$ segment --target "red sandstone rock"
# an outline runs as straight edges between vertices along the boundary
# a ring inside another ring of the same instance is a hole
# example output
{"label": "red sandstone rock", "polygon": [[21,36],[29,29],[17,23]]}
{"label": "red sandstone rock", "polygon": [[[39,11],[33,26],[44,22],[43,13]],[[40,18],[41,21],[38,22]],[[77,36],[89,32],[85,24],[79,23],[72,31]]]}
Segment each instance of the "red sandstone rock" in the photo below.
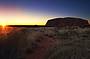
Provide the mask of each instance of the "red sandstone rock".
{"label": "red sandstone rock", "polygon": [[77,18],[67,17],[65,18],[57,18],[49,20],[48,21],[46,24],[46,26],[51,26],[58,27],[62,27],[71,26],[69,27],[74,26],[85,27],[89,25],[88,21],[83,19]]}

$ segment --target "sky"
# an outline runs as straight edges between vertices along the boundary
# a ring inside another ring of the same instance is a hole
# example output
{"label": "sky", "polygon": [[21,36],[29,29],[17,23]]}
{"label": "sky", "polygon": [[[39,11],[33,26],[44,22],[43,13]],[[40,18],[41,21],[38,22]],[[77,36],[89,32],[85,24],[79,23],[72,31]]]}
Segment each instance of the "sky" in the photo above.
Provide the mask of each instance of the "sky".
{"label": "sky", "polygon": [[62,17],[77,17],[86,19],[90,19],[90,0],[0,0],[0,24],[4,24],[8,25],[6,24],[11,25],[9,24],[14,25],[42,25],[46,23],[47,21],[48,20],[53,18]]}

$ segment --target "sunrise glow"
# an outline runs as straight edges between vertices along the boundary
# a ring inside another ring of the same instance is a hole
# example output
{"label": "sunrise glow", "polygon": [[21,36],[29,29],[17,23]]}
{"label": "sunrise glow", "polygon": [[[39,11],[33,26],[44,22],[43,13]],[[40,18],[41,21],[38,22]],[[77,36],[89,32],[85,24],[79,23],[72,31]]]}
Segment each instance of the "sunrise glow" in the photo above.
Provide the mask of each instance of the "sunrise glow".
{"label": "sunrise glow", "polygon": [[0,36],[7,36],[9,32],[10,34],[11,30],[12,32],[14,28],[12,27],[10,27],[6,25],[0,25]]}
{"label": "sunrise glow", "polygon": [[7,25],[45,25],[47,21],[48,17],[46,16],[38,15],[40,14],[36,15],[35,13],[31,13],[20,9],[14,7],[14,8],[9,7],[11,8],[7,7],[9,8],[4,7],[2,9],[0,6],[0,25],[4,25],[2,26]]}

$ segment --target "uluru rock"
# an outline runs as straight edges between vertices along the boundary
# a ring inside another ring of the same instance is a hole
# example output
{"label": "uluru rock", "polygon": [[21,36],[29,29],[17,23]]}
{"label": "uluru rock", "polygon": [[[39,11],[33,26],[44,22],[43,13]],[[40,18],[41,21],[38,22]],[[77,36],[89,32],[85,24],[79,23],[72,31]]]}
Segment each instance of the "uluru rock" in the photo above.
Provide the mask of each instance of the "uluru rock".
{"label": "uluru rock", "polygon": [[65,18],[57,18],[49,20],[48,21],[46,24],[46,26],[61,27],[62,27],[71,26],[69,27],[73,26],[86,27],[89,25],[88,20],[86,20],[79,18],[67,17]]}

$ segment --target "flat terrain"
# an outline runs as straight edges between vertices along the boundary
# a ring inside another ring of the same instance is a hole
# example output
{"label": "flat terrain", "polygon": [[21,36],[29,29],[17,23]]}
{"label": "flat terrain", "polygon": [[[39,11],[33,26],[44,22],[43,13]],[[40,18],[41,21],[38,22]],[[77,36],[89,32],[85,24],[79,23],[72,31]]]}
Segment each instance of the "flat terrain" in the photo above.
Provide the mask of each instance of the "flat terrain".
{"label": "flat terrain", "polygon": [[4,32],[0,31],[0,59],[90,59],[90,28],[82,28],[84,29],[80,28],[75,29],[67,28],[61,28],[61,29],[53,27],[12,27],[14,28],[9,28],[10,31],[8,32]]}

